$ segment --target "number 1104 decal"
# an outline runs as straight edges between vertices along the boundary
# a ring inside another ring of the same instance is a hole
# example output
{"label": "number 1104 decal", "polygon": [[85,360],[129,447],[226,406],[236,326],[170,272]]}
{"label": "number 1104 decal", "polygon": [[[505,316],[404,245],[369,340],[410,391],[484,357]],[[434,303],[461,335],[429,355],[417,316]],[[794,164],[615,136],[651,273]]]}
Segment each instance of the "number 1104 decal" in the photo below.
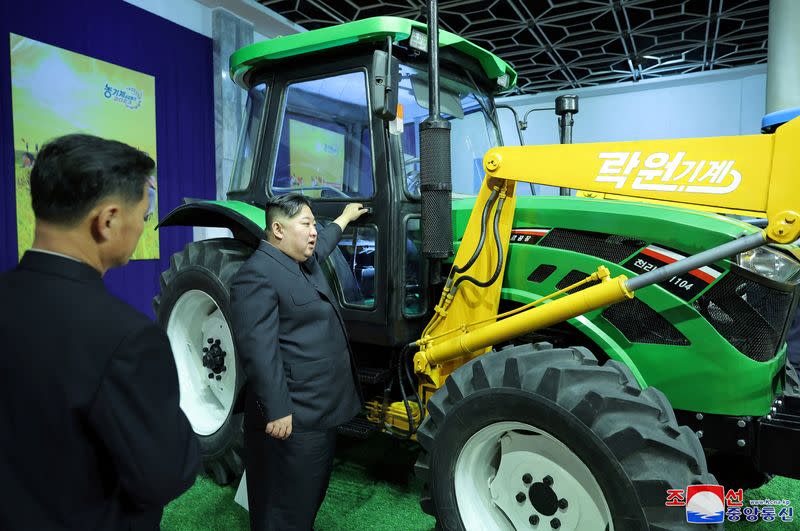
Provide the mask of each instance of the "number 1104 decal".
{"label": "number 1104 decal", "polygon": [[683,279],[683,278],[676,276],[672,276],[669,282],[673,284],[679,288],[687,291],[691,291],[694,286],[694,284],[692,281]]}
{"label": "number 1104 decal", "polygon": [[[706,266],[692,270],[682,276],[674,276],[658,284],[671,293],[687,301],[695,297],[718,278],[722,274],[721,270],[713,266]],[[677,251],[650,244],[623,264],[627,268],[637,273],[646,273],[686,257]]]}

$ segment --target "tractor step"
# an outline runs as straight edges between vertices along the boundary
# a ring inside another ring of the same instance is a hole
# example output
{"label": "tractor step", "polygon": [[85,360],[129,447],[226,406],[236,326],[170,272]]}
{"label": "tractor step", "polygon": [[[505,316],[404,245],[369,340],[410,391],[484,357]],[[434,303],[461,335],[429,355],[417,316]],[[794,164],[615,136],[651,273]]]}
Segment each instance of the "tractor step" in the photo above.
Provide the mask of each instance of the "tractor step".
{"label": "tractor step", "polygon": [[391,376],[391,370],[387,368],[381,368],[363,367],[358,369],[358,378],[361,383],[373,385],[383,383],[389,380]]}
{"label": "tractor step", "polygon": [[364,439],[381,430],[382,426],[381,424],[372,422],[360,417],[356,417],[350,421],[337,427],[337,432],[338,434],[356,438]]}

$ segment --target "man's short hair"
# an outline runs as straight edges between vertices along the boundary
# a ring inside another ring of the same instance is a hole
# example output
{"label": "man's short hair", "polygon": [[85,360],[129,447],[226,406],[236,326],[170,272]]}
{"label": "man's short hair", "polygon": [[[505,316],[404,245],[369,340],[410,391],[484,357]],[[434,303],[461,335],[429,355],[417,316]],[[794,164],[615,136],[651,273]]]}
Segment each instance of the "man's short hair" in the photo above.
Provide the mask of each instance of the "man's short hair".
{"label": "man's short hair", "polygon": [[46,144],[38,154],[30,175],[30,186],[33,210],[36,218],[61,225],[70,226],[80,221],[103,199],[114,196],[127,203],[137,203],[142,200],[144,183],[153,172],[156,163],[146,153],[120,142],[83,134],[70,134],[55,139]]}
{"label": "man's short hair", "polygon": [[290,219],[296,216],[300,211],[304,205],[311,208],[311,202],[303,195],[296,192],[291,192],[283,195],[268,198],[265,204],[265,212],[266,230],[270,232],[270,227],[277,217],[281,216]]}

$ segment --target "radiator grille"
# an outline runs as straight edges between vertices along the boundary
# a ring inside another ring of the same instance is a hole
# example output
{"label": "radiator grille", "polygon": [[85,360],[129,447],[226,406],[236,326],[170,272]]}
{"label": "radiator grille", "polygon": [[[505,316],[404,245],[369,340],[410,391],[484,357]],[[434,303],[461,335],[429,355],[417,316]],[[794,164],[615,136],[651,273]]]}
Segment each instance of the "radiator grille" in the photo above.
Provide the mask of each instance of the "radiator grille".
{"label": "radiator grille", "polygon": [[646,245],[644,241],[626,238],[621,236],[594,232],[565,229],[553,229],[538,244],[542,246],[562,249],[581,253],[597,257],[615,263],[619,263]]}
{"label": "radiator grille", "polygon": [[755,361],[767,361],[775,357],[783,340],[784,332],[792,305],[793,292],[774,289],[731,270],[717,282],[695,302],[694,306],[722,336],[741,352]]}
{"label": "radiator grille", "polygon": [[530,274],[527,280],[531,282],[541,283],[545,280],[556,270],[556,266],[548,264],[541,264]]}
{"label": "radiator grille", "polygon": [[[690,344],[687,338],[667,320],[646,304],[637,299],[631,299],[608,307],[602,312],[602,316],[614,326],[632,343],[644,343],[686,346]],[[577,270],[573,270],[556,285],[557,289],[563,289],[587,277],[587,273]],[[574,293],[599,283],[597,281],[592,281],[567,292]]]}
{"label": "radiator grille", "polygon": [[665,318],[645,303],[637,299],[631,299],[608,307],[600,314],[620,331],[631,343],[640,343],[685,346],[690,344],[687,338]]}

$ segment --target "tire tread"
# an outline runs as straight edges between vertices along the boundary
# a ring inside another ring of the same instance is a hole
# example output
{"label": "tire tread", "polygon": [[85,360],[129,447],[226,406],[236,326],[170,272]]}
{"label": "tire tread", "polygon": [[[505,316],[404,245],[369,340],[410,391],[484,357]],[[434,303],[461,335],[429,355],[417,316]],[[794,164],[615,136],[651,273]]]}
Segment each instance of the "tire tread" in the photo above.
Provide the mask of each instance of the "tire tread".
{"label": "tire tread", "polygon": [[[689,429],[678,425],[673,411],[664,394],[654,388],[640,389],[633,374],[626,365],[612,360],[600,366],[590,351],[582,347],[555,349],[547,343],[514,346],[480,356],[455,371],[429,401],[431,413],[419,429],[418,436],[422,449],[416,470],[424,484],[421,506],[426,513],[436,515],[436,502],[432,484],[435,480],[431,459],[435,452],[437,438],[448,417],[455,415],[460,402],[475,392],[489,388],[513,388],[535,393],[553,402],[587,426],[613,453],[635,487],[631,495],[640,502],[643,517],[650,529],[685,529],[684,513],[664,506],[666,489],[672,488],[685,489],[687,485],[716,481],[708,472],[704,452],[694,433]],[[440,522],[444,529],[453,527]]]}
{"label": "tire tread", "polygon": [[[199,268],[217,279],[225,293],[229,295],[229,287],[234,276],[252,252],[252,248],[240,240],[229,238],[217,238],[188,243],[181,252],[177,252],[170,257],[170,267],[159,276],[160,293],[153,298],[152,303],[154,312],[165,329],[167,324],[164,317],[159,314],[163,302],[169,298],[164,295],[172,289],[172,285],[180,276],[191,268]],[[241,477],[244,469],[242,436],[241,432],[242,414],[232,414],[228,422],[236,424],[230,430],[235,433],[230,440],[223,444],[221,449],[211,453],[204,447],[203,468],[205,473],[218,484],[227,485]]]}

